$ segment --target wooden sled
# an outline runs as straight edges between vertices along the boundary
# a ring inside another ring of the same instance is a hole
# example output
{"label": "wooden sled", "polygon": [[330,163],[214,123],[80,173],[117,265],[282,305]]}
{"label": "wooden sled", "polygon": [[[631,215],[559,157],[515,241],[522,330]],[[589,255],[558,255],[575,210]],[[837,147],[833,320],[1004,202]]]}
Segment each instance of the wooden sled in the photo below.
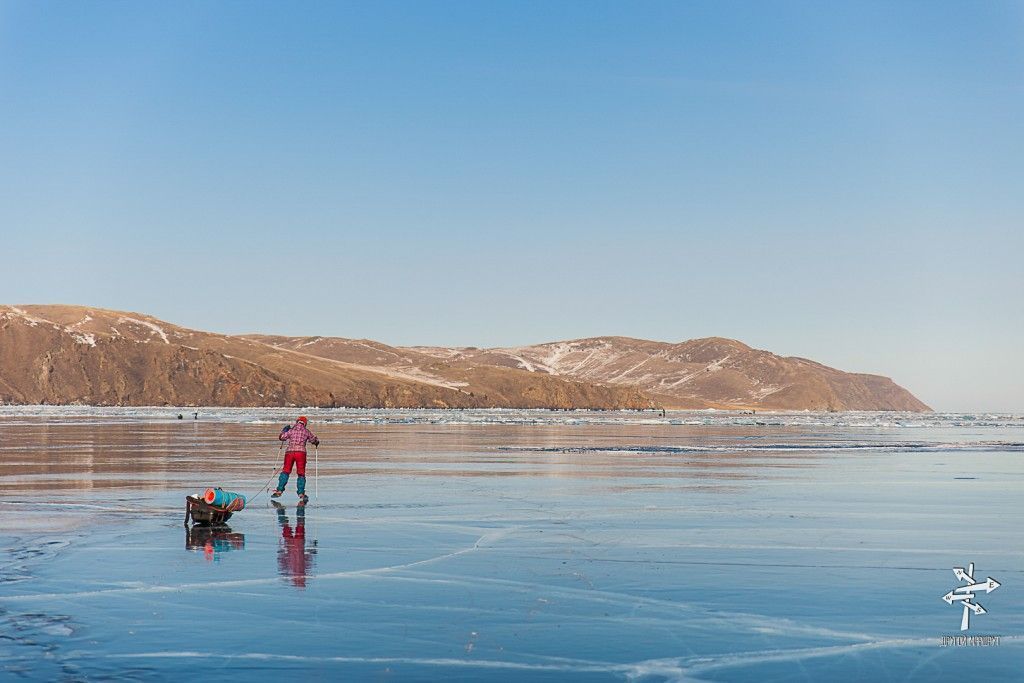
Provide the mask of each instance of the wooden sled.
{"label": "wooden sled", "polygon": [[232,512],[226,509],[207,504],[200,496],[192,495],[186,495],[186,513],[184,523],[187,527],[191,518],[192,523],[197,525],[208,526],[225,524],[232,517]]}

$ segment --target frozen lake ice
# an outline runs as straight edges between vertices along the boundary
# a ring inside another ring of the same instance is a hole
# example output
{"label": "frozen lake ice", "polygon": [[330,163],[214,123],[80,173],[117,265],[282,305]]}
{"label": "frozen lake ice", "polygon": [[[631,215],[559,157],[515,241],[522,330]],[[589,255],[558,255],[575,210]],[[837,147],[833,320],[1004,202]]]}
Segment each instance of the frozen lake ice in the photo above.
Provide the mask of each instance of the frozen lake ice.
{"label": "frozen lake ice", "polygon": [[[1007,415],[811,414],[644,413],[516,411],[307,411],[321,440],[316,498],[303,510],[295,505],[294,477],[279,507],[262,492],[230,520],[230,530],[185,529],[183,496],[215,484],[253,497],[280,465],[276,435],[295,411],[200,409],[200,420],[176,420],[178,409],[0,408],[0,680],[180,680],[188,675],[365,680],[563,680],[851,681],[1020,680],[1024,665],[1024,417]],[[976,580],[994,576],[1002,587],[977,597],[988,613],[971,616],[971,630],[960,632],[961,610],[941,598],[959,584],[951,569],[974,562]],[[943,645],[943,636],[999,636],[998,645]]]}

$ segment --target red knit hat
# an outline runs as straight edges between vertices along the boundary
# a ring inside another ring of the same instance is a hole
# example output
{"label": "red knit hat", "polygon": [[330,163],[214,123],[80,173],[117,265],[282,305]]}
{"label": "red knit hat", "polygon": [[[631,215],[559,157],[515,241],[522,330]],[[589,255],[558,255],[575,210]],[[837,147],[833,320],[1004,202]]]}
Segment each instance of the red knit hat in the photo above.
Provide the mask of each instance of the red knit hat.
{"label": "red knit hat", "polygon": [[304,416],[299,416],[297,420],[297,422],[301,422],[304,426],[308,424],[308,419]]}

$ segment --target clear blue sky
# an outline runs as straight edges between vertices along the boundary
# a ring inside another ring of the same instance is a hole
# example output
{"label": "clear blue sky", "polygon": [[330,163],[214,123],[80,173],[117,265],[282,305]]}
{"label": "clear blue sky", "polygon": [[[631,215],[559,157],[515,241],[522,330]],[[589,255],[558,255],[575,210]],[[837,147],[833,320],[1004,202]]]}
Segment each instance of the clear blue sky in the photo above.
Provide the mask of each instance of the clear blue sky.
{"label": "clear blue sky", "polygon": [[591,2],[217,3],[0,2],[0,227],[3,237],[0,302],[75,303],[145,312],[177,323],[214,331],[339,335],[402,344],[511,345],[610,333],[672,341],[717,334],[850,370],[888,374],[939,410],[1024,410],[1024,4],[1017,2],[728,2]]}

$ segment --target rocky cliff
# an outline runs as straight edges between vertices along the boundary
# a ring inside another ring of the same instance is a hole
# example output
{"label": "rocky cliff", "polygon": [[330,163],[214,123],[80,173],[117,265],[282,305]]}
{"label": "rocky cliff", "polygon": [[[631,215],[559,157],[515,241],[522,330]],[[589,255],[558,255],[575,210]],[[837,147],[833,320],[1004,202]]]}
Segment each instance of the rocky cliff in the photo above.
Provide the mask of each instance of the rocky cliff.
{"label": "rocky cliff", "polygon": [[599,385],[569,378],[546,377],[493,367],[445,372],[445,361],[424,356],[415,360],[431,366],[420,370],[413,362],[405,364],[374,363],[357,357],[350,362],[310,353],[309,349],[275,346],[255,338],[213,334],[172,325],[146,315],[73,306],[0,306],[0,403],[27,403],[119,405],[173,405],[410,407],[641,408],[650,401],[634,388]]}
{"label": "rocky cliff", "polygon": [[415,351],[456,363],[486,364],[587,381],[634,387],[641,390],[660,406],[682,408],[771,409],[796,410],[877,410],[928,411],[928,406],[888,378],[876,375],[848,373],[802,358],[783,357],[725,338],[703,338],[675,344],[620,337],[600,337],[514,348],[466,349],[418,347]]}
{"label": "rocky cliff", "polygon": [[654,407],[752,409],[869,410],[928,410],[927,406],[885,376],[846,373],[805,359],[781,357],[728,339],[708,338],[675,344],[618,337],[605,337],[510,348],[392,347],[378,342],[327,337],[229,336],[183,328],[145,315],[73,306],[0,306],[0,402],[117,405],[338,406],[363,407],[487,407],[633,409]]}

